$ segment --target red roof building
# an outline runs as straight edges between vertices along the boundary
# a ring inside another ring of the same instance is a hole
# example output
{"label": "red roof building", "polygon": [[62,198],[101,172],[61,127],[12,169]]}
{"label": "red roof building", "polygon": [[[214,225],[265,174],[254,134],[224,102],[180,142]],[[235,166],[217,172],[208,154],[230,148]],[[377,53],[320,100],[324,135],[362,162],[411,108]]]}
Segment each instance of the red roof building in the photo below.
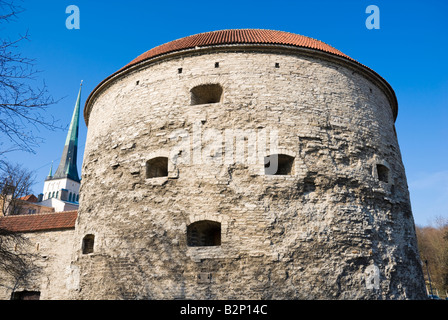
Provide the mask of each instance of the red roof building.
{"label": "red roof building", "polygon": [[23,197],[19,198],[19,200],[21,200],[35,203],[38,202],[38,198],[35,195],[31,194],[29,195],[27,195]]}
{"label": "red roof building", "polygon": [[74,229],[78,211],[64,211],[64,212],[40,214],[22,215],[17,215],[0,217],[0,229],[2,229],[13,232],[27,232],[46,231],[68,229]]}

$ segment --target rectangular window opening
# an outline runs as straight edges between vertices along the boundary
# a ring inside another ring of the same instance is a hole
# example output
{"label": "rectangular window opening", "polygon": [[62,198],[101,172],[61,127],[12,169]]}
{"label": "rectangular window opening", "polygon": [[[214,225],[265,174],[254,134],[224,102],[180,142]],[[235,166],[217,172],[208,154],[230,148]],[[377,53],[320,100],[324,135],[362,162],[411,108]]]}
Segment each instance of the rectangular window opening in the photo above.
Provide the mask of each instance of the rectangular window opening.
{"label": "rectangular window opening", "polygon": [[191,247],[214,246],[221,246],[221,225],[219,222],[204,220],[197,222],[193,223],[187,227],[187,245]]}
{"label": "rectangular window opening", "polygon": [[387,183],[389,182],[389,170],[386,166],[379,164],[377,164],[376,169],[377,169],[377,173],[379,181],[381,181]]}
{"label": "rectangular window opening", "polygon": [[275,154],[265,157],[265,175],[290,175],[294,174],[294,157],[282,154]]}
{"label": "rectangular window opening", "polygon": [[11,296],[11,300],[39,300],[40,298],[40,292],[38,291],[28,291],[27,290],[23,291],[13,292]]}

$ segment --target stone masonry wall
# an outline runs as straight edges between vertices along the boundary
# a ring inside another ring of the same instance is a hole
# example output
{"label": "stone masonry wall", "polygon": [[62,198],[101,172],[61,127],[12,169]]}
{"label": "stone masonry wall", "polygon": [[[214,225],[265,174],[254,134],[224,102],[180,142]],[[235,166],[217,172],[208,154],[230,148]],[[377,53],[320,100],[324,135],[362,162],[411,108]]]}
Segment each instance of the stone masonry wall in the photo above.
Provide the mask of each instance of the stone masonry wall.
{"label": "stone masonry wall", "polygon": [[[94,99],[88,122],[88,133],[83,164],[80,206],[75,236],[72,269],[76,271],[78,282],[71,287],[70,297],[76,299],[422,299],[425,293],[405,175],[394,127],[394,118],[388,98],[372,78],[342,62],[280,49],[239,50],[235,48],[182,55],[143,66],[116,79]],[[221,245],[198,247],[187,246],[187,229],[190,224],[203,219],[221,223]],[[294,156],[293,175],[265,176],[262,159],[272,152]],[[219,103],[190,105],[190,90],[196,86],[209,83],[222,85],[223,94]],[[168,177],[145,179],[145,162],[159,156],[169,156]],[[231,150],[219,147],[233,134],[237,137],[234,151],[241,146],[250,156],[257,150],[259,158],[226,160]],[[94,253],[83,254],[80,243],[87,233],[95,236]],[[379,180],[377,164],[389,169],[387,182]],[[268,145],[260,148],[263,135],[267,136]]]}
{"label": "stone masonry wall", "polygon": [[28,272],[25,276],[26,283],[21,279],[13,279],[6,274],[4,270],[0,270],[0,300],[10,300],[12,292],[31,291],[39,292],[41,300],[56,300],[69,299],[69,294],[73,286],[73,277],[70,267],[72,257],[74,229],[67,229],[61,230],[34,232],[28,232],[22,234],[27,241],[24,245],[15,245],[15,248],[11,248],[12,252],[30,255]]}

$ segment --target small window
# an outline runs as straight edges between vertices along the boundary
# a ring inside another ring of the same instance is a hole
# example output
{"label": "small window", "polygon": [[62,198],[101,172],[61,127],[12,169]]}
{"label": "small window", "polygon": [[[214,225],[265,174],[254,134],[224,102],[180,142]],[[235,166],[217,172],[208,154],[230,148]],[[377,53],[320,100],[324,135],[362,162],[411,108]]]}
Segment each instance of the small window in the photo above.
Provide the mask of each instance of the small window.
{"label": "small window", "polygon": [[168,158],[166,157],[156,157],[146,162],[146,178],[149,178],[164,177],[168,176]]}
{"label": "small window", "polygon": [[11,300],[39,300],[40,298],[40,292],[38,291],[28,291],[24,290],[26,291],[13,292],[11,295]]}
{"label": "small window", "polygon": [[220,103],[223,90],[219,84],[205,84],[207,85],[202,85],[194,87],[191,91],[191,105],[196,105],[214,103]]}
{"label": "small window", "polygon": [[219,62],[215,62],[215,68],[219,68]]}
{"label": "small window", "polygon": [[187,245],[192,247],[203,246],[221,246],[221,224],[218,222],[206,220],[202,220],[191,224],[187,228]]}
{"label": "small window", "polygon": [[293,174],[294,157],[288,155],[282,154],[276,154],[265,157],[265,175],[289,175]]}
{"label": "small window", "polygon": [[386,166],[379,164],[376,165],[376,166],[378,178],[380,182],[381,181],[387,183],[389,182],[389,170]]}
{"label": "small window", "polygon": [[275,63],[275,68],[279,68],[279,63]]}
{"label": "small window", "polygon": [[94,245],[94,235],[90,234],[88,234],[83,238],[82,247],[82,253],[84,254],[88,254],[93,253]]}
{"label": "small window", "polygon": [[181,74],[183,70],[182,68],[178,68],[178,74]]}

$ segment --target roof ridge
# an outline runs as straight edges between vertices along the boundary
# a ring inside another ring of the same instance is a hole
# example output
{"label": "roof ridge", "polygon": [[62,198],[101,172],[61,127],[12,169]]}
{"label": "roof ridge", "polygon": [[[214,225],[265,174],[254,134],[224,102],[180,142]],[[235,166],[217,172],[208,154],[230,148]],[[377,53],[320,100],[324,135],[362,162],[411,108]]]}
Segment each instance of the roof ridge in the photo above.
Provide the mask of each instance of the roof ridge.
{"label": "roof ridge", "polygon": [[16,218],[21,217],[40,216],[44,216],[61,214],[68,213],[74,213],[79,211],[77,210],[66,210],[68,211],[52,212],[43,212],[32,214],[18,214],[14,215],[0,216],[0,219],[5,218]]}

